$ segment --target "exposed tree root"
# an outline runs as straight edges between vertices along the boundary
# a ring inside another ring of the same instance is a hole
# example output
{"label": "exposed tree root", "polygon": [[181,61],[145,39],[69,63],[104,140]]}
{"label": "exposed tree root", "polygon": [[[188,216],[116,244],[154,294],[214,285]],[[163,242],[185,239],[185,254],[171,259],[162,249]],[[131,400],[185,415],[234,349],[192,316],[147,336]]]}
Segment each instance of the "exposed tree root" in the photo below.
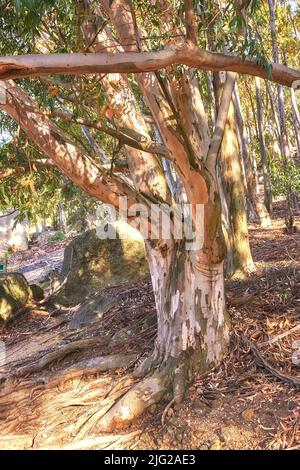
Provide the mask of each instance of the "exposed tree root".
{"label": "exposed tree root", "polygon": [[99,372],[104,372],[108,370],[112,370],[125,367],[132,362],[137,358],[137,354],[133,354],[123,355],[118,354],[112,355],[98,357],[85,360],[76,363],[76,365],[68,368],[61,373],[53,380],[49,381],[49,385],[52,387],[57,385],[62,384],[69,380],[84,376],[85,377],[95,374]]}
{"label": "exposed tree root", "polygon": [[161,418],[161,423],[163,427],[164,425],[166,416],[167,416],[168,411],[173,405],[176,401],[176,397],[173,397],[172,399],[167,405],[164,410]]}
{"label": "exposed tree root", "polygon": [[261,353],[255,345],[249,339],[242,335],[242,340],[245,345],[249,347],[254,355],[257,365],[264,368],[274,376],[283,382],[296,387],[300,388],[300,379],[284,374],[269,364],[263,357]]}
{"label": "exposed tree root", "polygon": [[14,372],[1,375],[0,377],[0,381],[6,380],[12,377],[21,377],[28,374],[31,374],[42,371],[47,365],[56,360],[60,359],[64,357],[68,354],[76,351],[85,349],[97,345],[104,345],[108,344],[111,338],[109,337],[105,337],[103,338],[89,338],[76,341],[61,345],[54,351],[45,354],[42,358],[35,362],[27,366],[22,367]]}
{"label": "exposed tree root", "polygon": [[78,438],[82,438],[89,433],[93,431],[98,422],[108,411],[116,402],[119,398],[125,395],[132,387],[134,383],[134,379],[130,376],[125,376],[109,391],[101,402],[96,405],[88,416],[83,416],[75,425],[73,432]]}
{"label": "exposed tree root", "polygon": [[161,400],[164,396],[171,386],[171,381],[166,374],[156,373],[137,384],[131,389],[102,417],[98,423],[98,427],[101,431],[110,432],[114,429],[118,429],[122,428],[131,422],[145,412],[147,408]]}
{"label": "exposed tree root", "polygon": [[[185,355],[180,360],[172,358],[159,370],[146,377],[135,385],[116,403],[102,416],[97,425],[100,431],[110,432],[114,429],[121,429],[141,415],[151,406],[159,402],[171,391],[173,392],[173,401],[179,403],[183,399],[187,378],[188,363],[189,356]],[[152,363],[155,357],[155,354],[151,359]],[[150,363],[146,363],[147,369]]]}

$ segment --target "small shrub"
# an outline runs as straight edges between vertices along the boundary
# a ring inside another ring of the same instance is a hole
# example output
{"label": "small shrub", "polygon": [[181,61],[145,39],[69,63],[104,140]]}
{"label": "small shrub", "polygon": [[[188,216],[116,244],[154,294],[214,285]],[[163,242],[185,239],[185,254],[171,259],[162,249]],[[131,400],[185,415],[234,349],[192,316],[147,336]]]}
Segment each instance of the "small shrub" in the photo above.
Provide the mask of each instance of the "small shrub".
{"label": "small shrub", "polygon": [[65,237],[65,236],[64,232],[60,231],[59,231],[55,233],[49,237],[49,241],[50,243],[54,243],[54,242],[63,240]]}

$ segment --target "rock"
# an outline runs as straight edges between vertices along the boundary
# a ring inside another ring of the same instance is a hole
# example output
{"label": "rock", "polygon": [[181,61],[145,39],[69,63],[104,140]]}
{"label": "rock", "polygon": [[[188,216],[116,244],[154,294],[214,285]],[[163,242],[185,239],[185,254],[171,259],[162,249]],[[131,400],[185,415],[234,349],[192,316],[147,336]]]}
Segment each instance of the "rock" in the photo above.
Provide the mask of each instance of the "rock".
{"label": "rock", "polygon": [[110,346],[113,347],[117,345],[119,343],[125,342],[126,341],[137,334],[138,332],[138,330],[134,331],[129,329],[130,328],[126,327],[117,331],[113,336],[110,342]]}
{"label": "rock", "polygon": [[44,291],[41,287],[36,284],[31,284],[30,286],[31,296],[35,301],[39,301],[43,300],[45,296]]}
{"label": "rock", "polygon": [[28,283],[26,279],[22,274],[18,273],[2,273],[0,276],[0,318],[5,321],[11,318],[16,311],[20,308],[26,304],[31,294],[31,291]]}
{"label": "rock", "polygon": [[95,230],[90,230],[75,238],[65,249],[63,264],[60,276],[60,281],[61,287],[53,297],[53,301],[63,305],[69,306],[78,304],[86,297],[107,287],[121,284],[125,282],[130,282],[139,280],[148,274],[148,264],[145,251],[144,240],[138,232],[124,221],[118,221],[112,224],[108,224],[109,229],[115,229],[116,233],[116,239],[99,239]]}
{"label": "rock", "polygon": [[71,329],[79,327],[96,320],[102,318],[102,317],[106,311],[115,305],[115,300],[110,298],[104,297],[100,294],[95,296],[91,299],[85,301],[75,313],[69,325]]}

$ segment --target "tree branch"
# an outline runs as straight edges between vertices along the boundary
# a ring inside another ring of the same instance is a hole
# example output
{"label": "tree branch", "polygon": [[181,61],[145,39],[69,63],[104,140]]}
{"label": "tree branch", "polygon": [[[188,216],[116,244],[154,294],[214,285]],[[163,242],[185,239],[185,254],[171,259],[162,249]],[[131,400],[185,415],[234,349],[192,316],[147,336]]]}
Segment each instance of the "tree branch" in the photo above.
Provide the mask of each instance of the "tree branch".
{"label": "tree branch", "polygon": [[[118,176],[110,174],[103,168],[98,165],[79,148],[75,146],[67,135],[53,122],[46,116],[42,116],[37,112],[38,108],[34,101],[19,87],[12,82],[3,82],[2,86],[6,87],[6,104],[0,103],[0,107],[20,125],[30,139],[34,141],[41,151],[76,184],[95,198],[104,202],[111,204],[118,209],[119,205],[119,196],[127,196],[129,205],[136,203],[136,201],[145,202],[145,198],[137,193],[127,182]],[[24,109],[24,105],[36,109],[29,112]]]}
{"label": "tree branch", "polygon": [[82,53],[64,54],[38,54],[0,57],[0,80],[11,78],[31,77],[44,76],[54,74],[79,75],[101,73],[136,73],[156,71],[171,65],[181,64],[202,70],[221,71],[228,71],[251,75],[271,80],[281,85],[292,86],[293,82],[300,79],[300,71],[278,64],[272,64],[272,73],[270,77],[265,68],[257,64],[254,59],[243,59],[233,55],[210,52],[187,43],[184,45],[155,52],[136,52],[89,54]]}
{"label": "tree branch", "polygon": [[107,134],[119,140],[123,144],[147,152],[161,155],[168,159],[168,154],[164,145],[154,141],[149,140],[141,134],[128,128],[120,128],[117,130],[111,127],[102,124],[97,121],[81,118],[75,118],[70,114],[55,110],[46,110],[38,109],[25,105],[23,109],[36,112],[45,116],[53,117],[57,117],[67,122],[71,122],[98,130]]}
{"label": "tree branch", "polygon": [[196,20],[193,8],[192,0],[184,0],[185,13],[186,27],[186,36],[187,40],[190,40],[193,44],[197,45],[196,28]]}
{"label": "tree branch", "polygon": [[236,73],[228,72],[222,95],[219,109],[214,132],[211,142],[206,160],[209,167],[212,168],[214,167],[216,163],[217,157],[221,144],[223,138],[226,121],[234,87],[235,83]]}

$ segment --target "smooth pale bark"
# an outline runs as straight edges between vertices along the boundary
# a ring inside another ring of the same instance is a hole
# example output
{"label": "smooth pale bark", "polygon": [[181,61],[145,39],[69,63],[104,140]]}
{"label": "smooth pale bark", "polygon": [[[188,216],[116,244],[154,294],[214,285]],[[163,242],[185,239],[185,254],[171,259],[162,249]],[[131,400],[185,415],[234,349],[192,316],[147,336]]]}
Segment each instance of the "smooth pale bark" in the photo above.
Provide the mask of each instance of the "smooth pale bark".
{"label": "smooth pale bark", "polygon": [[269,227],[271,225],[271,221],[269,215],[265,206],[260,200],[259,195],[257,191],[257,185],[251,159],[249,147],[249,138],[246,130],[245,121],[240,101],[238,86],[236,84],[235,91],[235,101],[236,117],[240,135],[241,145],[241,149],[245,166],[245,174],[248,194],[251,204],[260,223],[263,228]]}
{"label": "smooth pale bark", "polygon": [[272,73],[270,77],[264,67],[260,66],[253,60],[226,54],[211,52],[201,49],[187,41],[177,46],[166,48],[160,51],[150,52],[130,52],[111,54],[107,53],[101,54],[92,54],[86,53],[29,55],[0,57],[0,80],[42,76],[59,74],[78,75],[100,73],[139,73],[160,70],[169,66],[181,64],[201,70],[209,71],[228,71],[255,76],[271,80],[282,85],[291,87],[294,81],[300,79],[300,71],[288,67],[280,64],[272,64]]}
{"label": "smooth pale bark", "polygon": [[[185,125],[181,125],[181,119],[171,99],[175,99],[179,103],[179,96],[184,94],[184,81],[180,80],[176,89],[173,85],[172,97],[163,82],[159,81],[155,73],[137,73],[135,77],[146,102],[149,107],[165,146],[168,151],[169,158],[173,161],[188,194],[188,199],[191,204],[203,203],[207,201],[208,194],[204,176],[198,171],[202,159],[206,156],[209,142],[207,134],[207,125],[199,91],[195,80],[193,80],[193,90],[188,93],[185,102],[185,110],[186,116],[184,120],[191,123],[193,129],[186,129]],[[114,1],[110,3],[105,0],[101,0],[101,4],[105,7],[117,32],[124,50],[134,53],[140,47],[136,29],[134,27],[135,22],[132,16],[132,12],[126,3],[121,0]],[[193,135],[193,140],[188,138]],[[198,137],[201,132],[201,139]]]}
{"label": "smooth pale bark", "polygon": [[[250,158],[251,166],[253,174],[253,184],[255,187],[255,192],[258,196],[258,198],[260,194],[258,177],[257,164],[256,157],[253,151],[250,151]],[[249,145],[250,145],[254,138],[251,123],[249,111],[249,110],[246,106],[247,127],[247,134],[249,137]],[[257,136],[257,140],[259,141],[258,134]]]}
{"label": "smooth pale bark", "polygon": [[259,78],[255,78],[256,92],[257,114],[257,122],[258,126],[259,138],[261,157],[261,162],[263,175],[264,189],[264,202],[269,214],[272,210],[272,195],[268,164],[266,149],[264,137],[262,117],[262,110],[261,97],[260,82]]}
{"label": "smooth pale bark", "polygon": [[[258,142],[259,140],[259,132],[255,105],[254,106],[254,101],[252,96],[252,92],[250,88],[248,86],[246,82],[245,81],[245,85],[248,92],[248,97],[250,102],[252,114],[253,122],[254,122],[255,132]],[[251,122],[250,117],[248,114],[249,133],[250,137],[251,135]],[[249,111],[247,107],[247,111],[249,115]]]}
{"label": "smooth pale bark", "polygon": [[279,146],[282,153],[282,140],[280,136],[280,126],[276,106],[274,94],[271,87],[270,83],[267,81],[265,81],[266,89],[268,93],[270,101],[271,108],[274,120],[276,125],[275,127],[276,137],[278,141]]}

